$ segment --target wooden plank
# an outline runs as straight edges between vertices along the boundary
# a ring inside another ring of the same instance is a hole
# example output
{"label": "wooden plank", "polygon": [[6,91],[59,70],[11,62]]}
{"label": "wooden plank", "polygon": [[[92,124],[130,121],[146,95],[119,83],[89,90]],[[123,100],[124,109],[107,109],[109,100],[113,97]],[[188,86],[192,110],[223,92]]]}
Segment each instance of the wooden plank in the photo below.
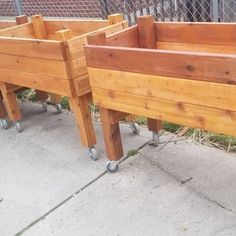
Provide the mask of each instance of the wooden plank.
{"label": "wooden plank", "polygon": [[32,24],[35,36],[35,38],[40,39],[46,39],[48,38],[46,29],[44,24],[44,20],[42,16],[43,15],[35,15],[31,17]]}
{"label": "wooden plank", "polygon": [[63,41],[69,40],[70,39],[74,37],[73,32],[71,29],[67,29],[63,30],[60,30],[55,32],[56,40]]}
{"label": "wooden plank", "polygon": [[91,32],[101,28],[107,27],[109,24],[109,22],[105,20],[62,20],[59,19],[55,20],[46,20],[44,21],[46,30],[49,35],[52,34],[53,34],[57,31],[61,30],[68,29],[72,30],[73,34],[77,36]]}
{"label": "wooden plank", "polygon": [[112,46],[125,47],[139,47],[138,34],[138,30],[137,26],[133,26],[129,28],[127,28],[119,32],[117,32],[111,35],[107,36],[106,43],[106,45]]}
{"label": "wooden plank", "polygon": [[6,112],[3,102],[1,92],[0,95],[0,119],[4,119],[6,116]]}
{"label": "wooden plank", "polygon": [[103,133],[105,142],[106,152],[109,159],[114,161],[118,160],[124,155],[122,146],[122,142],[120,132],[119,124],[117,121],[114,125],[112,122],[113,111],[107,110],[109,109],[100,108],[101,120],[103,129]]}
{"label": "wooden plank", "polygon": [[11,27],[16,26],[16,22],[14,21],[8,21],[0,20],[0,29],[3,29]]}
{"label": "wooden plank", "polygon": [[35,36],[32,23],[27,23],[25,24],[19,25],[4,29],[0,30],[0,36],[5,37],[9,37],[26,38],[35,38]]}
{"label": "wooden plank", "polygon": [[138,17],[137,20],[138,32],[139,44],[141,48],[156,48],[156,40],[154,22],[154,18],[151,16],[140,16],[142,17]]}
{"label": "wooden plank", "polygon": [[87,69],[85,56],[75,59],[69,61],[70,66],[71,74],[72,79],[75,79],[81,76],[83,76],[87,74]]}
{"label": "wooden plank", "polygon": [[23,24],[28,23],[28,17],[25,15],[19,15],[21,16],[16,16],[15,20],[16,18],[16,24],[19,25]]}
{"label": "wooden plank", "polygon": [[[154,20],[153,16],[141,16],[143,17],[138,17],[137,22],[138,30],[138,34],[139,46],[142,48],[147,48],[152,49],[156,48],[156,38],[155,31]],[[150,131],[157,132],[161,130],[162,126],[162,121],[148,118],[147,120],[148,122],[148,128]]]}
{"label": "wooden plank", "polygon": [[197,23],[193,22],[189,23],[190,22],[184,23],[172,23],[156,22],[155,25],[156,33],[158,42],[164,42],[187,43],[205,44],[226,45],[236,45],[236,23]]}
{"label": "wooden plank", "polygon": [[70,104],[75,114],[76,121],[80,131],[80,135],[81,143],[85,146],[89,147],[89,148],[93,147],[96,143],[96,136],[94,130],[94,128],[92,122],[91,114],[89,108],[89,103],[88,96],[86,95],[84,96],[78,97],[78,96],[70,98]]}
{"label": "wooden plank", "polygon": [[98,33],[94,33],[87,36],[87,43],[91,45],[106,45],[106,34],[104,32],[100,32]]}
{"label": "wooden plank", "polygon": [[0,52],[1,54],[5,54],[21,56],[35,58],[47,59],[52,60],[64,60],[65,56],[65,54],[63,54],[62,47],[62,43],[57,41],[40,40],[34,39],[22,39],[18,38],[0,37]]}
{"label": "wooden plank", "polygon": [[156,119],[152,119],[148,118],[147,121],[148,126],[148,130],[154,132],[158,132],[163,128],[163,124],[162,121]]}
{"label": "wooden plank", "polygon": [[108,21],[110,25],[116,24],[121,22],[124,21],[124,17],[123,14],[118,14],[120,13],[116,14],[113,14],[108,16]]}
{"label": "wooden plank", "polygon": [[[74,59],[79,57],[84,56],[84,45],[87,44],[87,37],[89,34],[85,34],[67,41],[68,53],[68,55],[70,59]],[[90,34],[94,33],[101,33],[103,32],[107,34],[105,35],[109,35],[119,31],[123,29],[128,27],[127,23],[128,22],[124,21],[123,22],[100,29],[93,32],[90,32]]]}
{"label": "wooden plank", "polygon": [[68,77],[65,64],[64,61],[60,61],[43,59],[24,57],[20,56],[16,56],[4,54],[0,54],[0,68],[12,69],[13,70],[32,73],[37,73],[35,74],[50,76],[59,78],[63,79],[67,79]]}
{"label": "wooden plank", "polygon": [[[38,74],[19,71],[2,68],[0,68],[0,75],[1,73],[0,81],[6,83],[29,88],[33,88],[44,91],[62,95],[65,96],[71,96],[70,81],[68,80],[47,76],[42,76]],[[46,87],[44,86],[47,85]]]}
{"label": "wooden plank", "polygon": [[236,45],[222,45],[204,44],[181,43],[163,42],[158,42],[156,43],[156,47],[157,49],[168,50],[187,51],[198,52],[213,53],[234,54],[236,53]]}
{"label": "wooden plank", "polygon": [[76,87],[77,95],[80,96],[87,95],[85,94],[91,93],[91,89],[89,80],[88,75],[83,75],[85,76],[82,76],[77,79],[76,80],[76,85],[77,83]]}
{"label": "wooden plank", "polygon": [[236,129],[235,125],[236,119],[236,112],[232,111],[219,109],[211,108],[188,104],[180,104],[175,102],[137,95],[121,92],[101,89],[92,87],[93,97],[96,104],[100,107],[127,113],[130,113],[155,119],[164,120],[175,123],[189,126],[190,127],[198,128],[215,132],[231,135],[236,135]]}
{"label": "wooden plank", "polygon": [[232,84],[236,84],[236,56],[232,54],[215,54],[192,52],[186,52],[162,50],[141,49],[123,48],[119,47],[99,46],[87,45],[89,46],[85,46],[87,66],[92,67],[101,68],[146,74],[181,78],[188,79],[208,81],[220,83]]}
{"label": "wooden plank", "polygon": [[3,92],[7,93],[17,91],[19,91],[23,89],[22,87],[16,85],[8,84],[6,82],[6,87],[5,85],[6,90]]}
{"label": "wooden plank", "polygon": [[190,80],[185,80],[178,78],[158,76],[149,75],[134,73],[92,68],[89,67],[88,70],[91,86],[104,89],[140,95],[141,96],[148,96],[159,99],[171,100],[177,103],[185,103],[228,110],[236,111],[236,86],[202,81]]}
{"label": "wooden plank", "polygon": [[[15,92],[12,92],[8,93],[2,93],[3,98],[4,102],[5,108],[6,109],[9,120],[14,122],[22,119],[22,118],[18,104],[16,99],[16,95]],[[0,89],[1,91],[4,90],[5,84],[0,82]]]}

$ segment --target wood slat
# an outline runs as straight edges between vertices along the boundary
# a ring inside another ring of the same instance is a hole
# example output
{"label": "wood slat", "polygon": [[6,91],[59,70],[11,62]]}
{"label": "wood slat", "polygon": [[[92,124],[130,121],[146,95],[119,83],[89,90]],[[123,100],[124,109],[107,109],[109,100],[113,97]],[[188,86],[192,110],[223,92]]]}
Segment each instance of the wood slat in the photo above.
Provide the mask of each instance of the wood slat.
{"label": "wood slat", "polygon": [[[68,41],[67,40],[68,54],[69,58],[72,59],[78,58],[82,56],[84,56],[84,46],[87,42],[87,38],[88,34],[85,34],[78,37],[76,37]],[[123,29],[128,27],[127,23],[128,22],[124,21],[123,22],[113,25],[91,32],[89,34],[102,32],[106,33],[106,35],[110,35]]]}
{"label": "wood slat", "polygon": [[223,53],[230,54],[235,54],[236,52],[236,45],[221,45],[203,44],[199,44],[185,43],[181,43],[163,42],[158,42],[156,43],[156,47],[157,49],[168,50],[187,51],[197,52],[214,53],[218,53],[225,54]]}
{"label": "wood slat", "polygon": [[4,54],[0,54],[0,68],[12,69],[13,70],[25,72],[33,73],[41,75],[51,76],[63,79],[67,79],[68,77],[65,64],[64,61],[60,61],[43,59],[24,57],[20,56],[15,56]]}
{"label": "wood slat", "polygon": [[101,28],[106,27],[110,24],[109,23],[107,20],[45,20],[44,23],[45,23],[45,27],[47,31],[48,34],[54,34],[56,31],[65,29],[69,29],[73,31],[73,34],[79,36],[79,35],[88,33],[92,31],[94,31]]}
{"label": "wood slat", "polygon": [[88,68],[91,86],[104,89],[134,94],[173,101],[180,104],[185,103],[228,110],[236,111],[236,86],[202,81],[189,80],[185,80],[177,78],[157,76],[134,73],[111,70],[92,68]]}
{"label": "wood slat", "polygon": [[87,74],[87,69],[85,56],[81,57],[76,59],[70,60],[70,67],[71,75],[72,79],[75,79],[81,76],[83,76]]}
{"label": "wood slat", "polygon": [[67,57],[66,56],[62,49],[62,43],[57,41],[42,40],[32,39],[8,38],[10,37],[0,37],[0,52],[1,54],[5,54],[21,56],[28,57],[45,59],[54,60],[63,60]]}
{"label": "wood slat", "polygon": [[87,66],[92,67],[140,73],[154,75],[173,77],[188,79],[208,81],[220,83],[232,84],[236,84],[236,56],[232,54],[215,54],[192,52],[185,52],[161,50],[138,49],[115,47],[95,46],[89,45],[85,47],[86,54]]}
{"label": "wood slat", "polygon": [[[33,88],[47,92],[58,94],[65,96],[71,96],[70,81],[71,80],[67,80],[49,76],[42,76],[38,74],[19,71],[8,69],[0,68],[0,75],[1,73],[0,80],[2,82],[7,83],[15,85],[29,88]],[[47,87],[44,86],[47,85]]]}
{"label": "wood slat", "polygon": [[0,30],[0,36],[6,37],[10,37],[27,38],[35,38],[35,36],[33,28],[32,23],[28,23],[20,25],[19,25],[4,29]]}
{"label": "wood slat", "polygon": [[42,15],[35,15],[31,17],[31,21],[32,23],[33,29],[35,36],[35,38],[40,39],[48,39],[47,32],[45,27],[44,20]]}
{"label": "wood slat", "polygon": [[87,94],[91,93],[91,89],[89,80],[88,75],[83,75],[85,76],[82,76],[77,79],[76,80],[76,85],[77,83],[76,90],[78,96],[83,96]]}
{"label": "wood slat", "polygon": [[127,28],[119,32],[117,32],[111,35],[107,36],[106,41],[106,45],[112,46],[129,47],[139,47],[138,36],[138,31],[137,26],[133,26],[129,28]]}
{"label": "wood slat", "polygon": [[6,21],[0,20],[0,29],[4,29],[10,27],[16,26],[16,22],[14,21]]}
{"label": "wood slat", "polygon": [[92,87],[93,97],[96,104],[100,107],[117,111],[139,115],[148,117],[154,119],[164,120],[175,123],[189,126],[190,127],[198,128],[215,132],[231,135],[236,135],[236,129],[235,125],[236,119],[236,112],[217,109],[199,106],[188,104],[182,104],[181,106],[175,102],[137,95],[121,92],[101,89]]}
{"label": "wood slat", "polygon": [[187,43],[205,44],[228,45],[236,45],[236,24],[234,23],[188,23],[180,23],[174,22],[176,23],[170,22],[166,23],[162,22],[155,22],[155,28],[158,42],[164,42]]}

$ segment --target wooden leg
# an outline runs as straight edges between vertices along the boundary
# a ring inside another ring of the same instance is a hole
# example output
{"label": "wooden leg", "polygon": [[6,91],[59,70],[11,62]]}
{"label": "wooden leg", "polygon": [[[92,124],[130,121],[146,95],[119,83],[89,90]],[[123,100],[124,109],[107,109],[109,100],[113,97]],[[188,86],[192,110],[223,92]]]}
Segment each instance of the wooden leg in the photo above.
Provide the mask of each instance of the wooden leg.
{"label": "wooden leg", "polygon": [[52,94],[50,94],[50,102],[53,104],[59,104],[61,102],[62,98],[60,95]]}
{"label": "wooden leg", "polygon": [[158,132],[162,129],[163,125],[162,127],[162,122],[161,120],[157,120],[148,118],[148,129],[151,131],[156,132]]}
{"label": "wooden leg", "polygon": [[70,104],[75,115],[76,121],[78,126],[79,126],[81,141],[83,145],[89,147],[89,148],[93,147],[96,143],[96,138],[94,128],[92,122],[91,114],[90,111],[89,107],[89,103],[87,95],[83,95],[85,96],[79,97],[70,98]]}
{"label": "wooden leg", "polygon": [[19,107],[17,101],[16,95],[15,92],[6,93],[2,92],[4,103],[7,113],[8,117],[10,121],[15,122],[21,120],[22,118]]}
{"label": "wooden leg", "polygon": [[134,115],[129,115],[126,119],[127,122],[135,122],[137,120],[138,116]]}
{"label": "wooden leg", "polygon": [[48,94],[45,92],[38,90],[36,90],[36,94],[37,100],[44,102],[46,102],[48,98]]}
{"label": "wooden leg", "polygon": [[123,152],[122,142],[121,137],[119,125],[119,122],[117,121],[114,123],[112,123],[113,117],[113,111],[108,109],[100,108],[101,120],[103,129],[103,133],[105,142],[106,150],[108,158],[112,161],[117,161],[124,155]]}
{"label": "wooden leg", "polygon": [[159,133],[158,133],[162,128],[162,122],[161,120],[157,120],[148,118],[148,129],[153,132],[153,143],[151,143],[155,146],[158,146],[159,144]]}
{"label": "wooden leg", "polygon": [[3,103],[3,99],[0,91],[0,119],[2,119],[6,117],[6,111]]}

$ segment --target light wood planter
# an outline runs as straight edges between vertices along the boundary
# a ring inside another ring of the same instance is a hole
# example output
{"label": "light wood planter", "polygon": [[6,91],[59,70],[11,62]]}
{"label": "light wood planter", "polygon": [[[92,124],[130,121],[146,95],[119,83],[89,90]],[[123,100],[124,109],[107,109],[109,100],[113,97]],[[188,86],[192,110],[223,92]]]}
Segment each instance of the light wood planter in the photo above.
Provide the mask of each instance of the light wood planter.
{"label": "light wood planter", "polygon": [[22,119],[16,99],[15,91],[21,87],[32,88],[48,93],[68,97],[78,125],[82,144],[90,148],[97,144],[88,103],[92,101],[92,96],[88,77],[84,52],[84,46],[87,42],[87,36],[92,32],[102,32],[108,35],[124,29],[128,27],[127,22],[123,20],[123,15],[116,14],[111,16],[106,20],[44,20],[41,15],[36,15],[31,18],[31,22],[9,28],[0,31],[0,86],[8,116],[11,121],[17,121]]}
{"label": "light wood planter", "polygon": [[[0,30],[12,27],[18,25],[28,22],[28,18],[25,16],[19,16],[17,17],[16,17],[15,21],[8,21],[0,20]],[[9,127],[9,123],[7,121],[6,116],[7,116],[5,107],[3,102],[3,98],[0,90],[0,126],[5,129],[7,129]]]}
{"label": "light wood planter", "polygon": [[[94,34],[88,38],[89,44],[85,49],[90,80],[94,101],[100,108],[107,155],[110,160],[117,161],[123,156],[123,152],[119,127],[118,123],[121,117],[129,113],[151,118],[152,124],[148,127],[157,131],[160,123],[156,119],[230,135],[236,135],[236,85],[236,24],[210,23],[170,23],[154,22],[153,17],[139,17],[137,25],[109,37],[102,34]],[[117,170],[116,164],[112,170]]]}

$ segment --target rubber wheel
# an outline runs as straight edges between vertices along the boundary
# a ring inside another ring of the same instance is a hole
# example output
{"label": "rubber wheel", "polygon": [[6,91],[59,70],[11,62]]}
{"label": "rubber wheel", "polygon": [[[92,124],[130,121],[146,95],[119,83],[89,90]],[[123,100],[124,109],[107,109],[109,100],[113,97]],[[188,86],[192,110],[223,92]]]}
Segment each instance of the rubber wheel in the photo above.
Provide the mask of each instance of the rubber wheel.
{"label": "rubber wheel", "polygon": [[139,124],[135,123],[131,123],[130,127],[133,133],[134,134],[138,135],[140,132],[140,128]]}
{"label": "rubber wheel", "polygon": [[107,163],[107,164],[106,168],[109,173],[113,173],[117,172],[119,167],[118,164],[114,164],[111,162]]}
{"label": "rubber wheel", "polygon": [[62,106],[59,102],[59,104],[56,104],[56,108],[58,113],[62,113],[62,109],[63,111]]}
{"label": "rubber wheel", "polygon": [[98,160],[97,159],[97,152],[95,148],[93,147],[94,148],[90,148],[89,151],[89,157],[94,161]]}
{"label": "rubber wheel", "polygon": [[7,120],[3,119],[4,120],[0,120],[0,126],[4,129],[8,129],[9,127],[9,122]]}
{"label": "rubber wheel", "polygon": [[18,120],[17,123],[16,121],[14,125],[15,127],[15,128],[19,133],[23,131],[23,129],[20,122]]}

